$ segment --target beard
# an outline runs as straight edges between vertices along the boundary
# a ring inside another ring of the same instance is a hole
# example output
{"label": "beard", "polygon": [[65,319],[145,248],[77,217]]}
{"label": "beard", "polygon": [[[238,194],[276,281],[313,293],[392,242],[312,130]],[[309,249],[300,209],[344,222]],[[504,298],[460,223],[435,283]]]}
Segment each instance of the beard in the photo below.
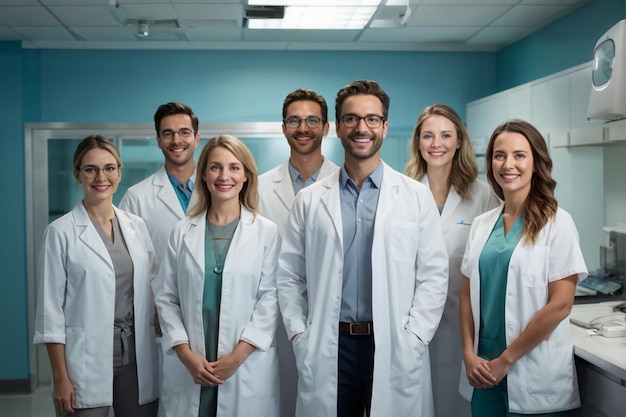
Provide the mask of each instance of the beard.
{"label": "beard", "polygon": [[368,159],[377,153],[380,149],[382,145],[382,139],[378,135],[374,135],[371,139],[369,148],[362,148],[355,146],[352,140],[353,137],[359,137],[362,135],[358,135],[354,134],[356,135],[351,135],[345,138],[341,138],[341,141],[347,155],[359,160],[364,160]]}

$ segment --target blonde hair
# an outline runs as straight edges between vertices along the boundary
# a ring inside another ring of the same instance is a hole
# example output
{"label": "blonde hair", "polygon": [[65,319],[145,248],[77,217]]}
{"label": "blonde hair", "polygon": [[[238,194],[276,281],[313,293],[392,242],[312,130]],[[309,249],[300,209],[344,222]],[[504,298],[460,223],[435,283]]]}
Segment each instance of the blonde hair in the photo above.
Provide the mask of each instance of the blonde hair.
{"label": "blonde hair", "polygon": [[90,135],[82,140],[77,147],[74,153],[73,160],[74,176],[77,176],[82,164],[82,160],[87,152],[93,149],[102,149],[112,154],[120,168],[122,167],[122,160],[118,150],[110,139],[102,135]]}
{"label": "blonde hair", "polygon": [[211,204],[211,197],[206,182],[203,177],[206,171],[210,153],[217,147],[221,147],[226,149],[232,153],[243,165],[247,179],[239,195],[239,199],[242,205],[253,213],[258,213],[258,171],[252,153],[240,139],[230,135],[220,135],[210,139],[203,148],[198,161],[197,170],[197,177],[195,189],[198,198],[196,203],[189,211],[188,216],[192,217],[196,216],[209,208]]}
{"label": "blonde hair", "polygon": [[411,142],[411,158],[405,167],[405,171],[406,175],[419,181],[427,174],[427,164],[420,151],[420,139],[423,123],[430,117],[434,115],[442,116],[449,120],[454,124],[457,135],[457,140],[460,146],[456,151],[452,161],[452,166],[450,174],[448,178],[448,187],[454,187],[456,192],[460,195],[463,201],[468,201],[472,199],[471,188],[477,178],[478,170],[470,138],[465,126],[457,112],[449,106],[442,104],[434,104],[425,108],[419,116],[414,129]]}

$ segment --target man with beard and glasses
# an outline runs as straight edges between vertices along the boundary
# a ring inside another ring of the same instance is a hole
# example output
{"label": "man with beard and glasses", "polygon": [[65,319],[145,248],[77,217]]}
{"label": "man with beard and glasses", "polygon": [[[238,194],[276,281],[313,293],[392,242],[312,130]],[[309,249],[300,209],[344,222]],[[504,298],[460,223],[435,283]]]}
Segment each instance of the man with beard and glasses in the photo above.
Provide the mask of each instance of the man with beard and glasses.
{"label": "man with beard and glasses", "polygon": [[339,416],[344,417],[434,415],[428,347],[440,321],[447,295],[448,257],[436,204],[428,187],[388,167],[380,158],[380,149],[388,128],[389,97],[375,81],[360,80],[340,89],[335,100],[336,132],[345,150],[345,160],[341,169],[299,192],[290,212],[279,257],[277,281],[280,306],[288,337],[292,340],[299,378],[296,417]]}
{"label": "man with beard and glasses", "polygon": [[263,174],[259,178],[259,201],[261,214],[277,224],[282,235],[287,221],[288,215],[296,195],[300,190],[316,181],[325,177],[338,168],[333,162],[323,156],[321,148],[323,137],[327,135],[329,129],[327,104],[324,98],[313,90],[305,89],[297,89],[287,95],[283,103],[282,115],[283,121],[282,127],[283,133],[290,147],[290,155],[289,160]]}
{"label": "man with beard and glasses", "polygon": [[[283,120],[282,129],[290,148],[290,159],[260,176],[259,177],[259,209],[261,214],[277,224],[281,235],[287,222],[289,211],[298,192],[305,187],[324,177],[339,168],[321,153],[322,138],[327,135],[329,129],[327,104],[324,98],[314,91],[307,89],[297,89],[287,95],[283,103],[282,116]],[[288,340],[283,325],[278,327],[276,336],[279,355],[281,390],[281,406],[284,417],[294,416],[297,391],[297,374],[293,352],[290,341]]]}

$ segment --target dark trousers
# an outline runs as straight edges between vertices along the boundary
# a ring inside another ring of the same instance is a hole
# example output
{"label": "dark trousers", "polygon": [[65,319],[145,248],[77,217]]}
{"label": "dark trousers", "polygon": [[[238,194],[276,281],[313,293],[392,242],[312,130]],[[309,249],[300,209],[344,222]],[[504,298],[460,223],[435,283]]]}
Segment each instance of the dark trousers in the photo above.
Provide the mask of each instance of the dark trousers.
{"label": "dark trousers", "polygon": [[374,335],[350,335],[349,333],[339,332],[338,379],[337,417],[363,417],[364,413],[369,417],[371,404],[374,357]]}

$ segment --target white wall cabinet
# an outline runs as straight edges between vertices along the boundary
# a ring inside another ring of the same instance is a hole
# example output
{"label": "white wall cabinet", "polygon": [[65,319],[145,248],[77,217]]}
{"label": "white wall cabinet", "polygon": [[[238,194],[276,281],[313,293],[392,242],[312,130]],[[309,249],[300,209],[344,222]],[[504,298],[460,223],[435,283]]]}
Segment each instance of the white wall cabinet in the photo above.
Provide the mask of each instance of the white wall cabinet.
{"label": "white wall cabinet", "polygon": [[[588,268],[592,271],[600,267],[599,247],[603,242],[602,227],[609,224],[605,223],[605,207],[606,195],[615,191],[606,189],[605,158],[606,128],[603,123],[587,121],[586,115],[591,85],[591,62],[481,99],[467,104],[467,123],[470,136],[489,138],[495,127],[507,119],[518,118],[529,121],[540,131],[548,143],[553,161],[553,175],[557,182],[556,196],[560,205],[572,214],[580,235],[582,248]],[[613,138],[624,136],[626,142],[626,122],[611,129]],[[626,198],[623,181],[617,194]],[[623,162],[618,169],[624,170]],[[615,169],[609,168],[614,176]],[[585,145],[579,147],[571,145]]]}

